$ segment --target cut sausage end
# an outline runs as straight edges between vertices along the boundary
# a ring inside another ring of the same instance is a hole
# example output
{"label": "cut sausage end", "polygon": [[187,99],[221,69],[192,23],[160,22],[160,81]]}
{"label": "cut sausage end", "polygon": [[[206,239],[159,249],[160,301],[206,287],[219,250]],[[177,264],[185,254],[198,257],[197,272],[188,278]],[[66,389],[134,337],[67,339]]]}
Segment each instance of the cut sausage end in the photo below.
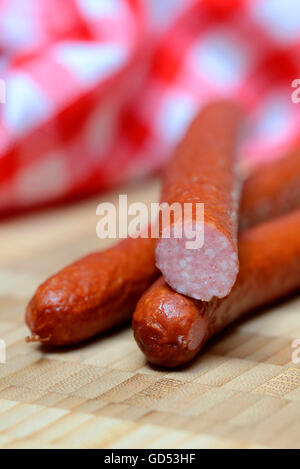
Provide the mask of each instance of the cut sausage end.
{"label": "cut sausage end", "polygon": [[238,271],[238,256],[235,248],[225,235],[215,228],[216,227],[207,223],[204,226],[204,239],[203,246],[197,249],[188,249],[186,242],[189,241],[185,236],[179,239],[174,237],[174,227],[169,238],[161,238],[158,243],[156,249],[156,265],[161,271],[167,283],[175,290],[180,293],[198,300],[209,301],[214,297],[222,298],[228,295],[235,281]]}

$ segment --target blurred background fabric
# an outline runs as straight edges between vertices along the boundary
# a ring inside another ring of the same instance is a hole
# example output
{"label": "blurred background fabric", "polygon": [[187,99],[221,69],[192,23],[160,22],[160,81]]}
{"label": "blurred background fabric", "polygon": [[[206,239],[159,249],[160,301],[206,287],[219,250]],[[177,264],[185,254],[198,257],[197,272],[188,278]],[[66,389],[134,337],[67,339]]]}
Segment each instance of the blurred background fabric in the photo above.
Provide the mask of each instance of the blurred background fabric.
{"label": "blurred background fabric", "polygon": [[0,75],[3,96],[0,105],[0,214],[46,203],[67,200],[110,189],[158,171],[166,161],[194,115],[206,101],[220,97],[234,97],[250,113],[248,132],[242,148],[245,161],[254,162],[274,158],[300,142],[300,106],[292,102],[292,81],[300,77],[300,0],[27,0],[0,0]]}

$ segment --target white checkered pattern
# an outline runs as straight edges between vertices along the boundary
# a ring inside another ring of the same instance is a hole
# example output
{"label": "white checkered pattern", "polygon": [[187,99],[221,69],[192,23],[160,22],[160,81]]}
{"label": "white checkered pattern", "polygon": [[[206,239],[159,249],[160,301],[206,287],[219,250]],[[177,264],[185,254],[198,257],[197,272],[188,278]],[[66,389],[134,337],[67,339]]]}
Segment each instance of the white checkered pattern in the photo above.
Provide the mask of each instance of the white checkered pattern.
{"label": "white checkered pattern", "polygon": [[20,0],[0,0],[0,214],[37,205],[64,200],[108,189],[158,170],[168,158],[172,149],[197,111],[207,100],[222,96],[235,98],[247,109],[250,118],[249,133],[244,143],[243,158],[252,160],[272,158],[300,142],[300,108],[291,100],[293,80],[300,78],[300,8],[298,0],[188,0]]}

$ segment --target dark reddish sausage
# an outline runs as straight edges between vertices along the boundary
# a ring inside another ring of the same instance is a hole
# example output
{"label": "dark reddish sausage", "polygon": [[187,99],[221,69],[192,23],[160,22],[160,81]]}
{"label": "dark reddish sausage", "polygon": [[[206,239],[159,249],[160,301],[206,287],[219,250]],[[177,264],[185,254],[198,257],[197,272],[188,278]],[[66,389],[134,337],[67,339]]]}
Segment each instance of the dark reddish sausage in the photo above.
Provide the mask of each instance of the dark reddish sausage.
{"label": "dark reddish sausage", "polygon": [[[238,251],[237,247],[238,211],[241,183],[237,171],[236,150],[242,118],[240,111],[233,103],[221,101],[207,105],[196,117],[167,167],[163,179],[161,201],[170,205],[177,203],[183,209],[186,204],[193,204],[194,212],[184,216],[184,224],[180,216],[171,222],[171,236],[165,237],[167,234],[163,228],[156,249],[156,264],[161,271],[167,283],[176,291],[197,299],[209,300],[214,296],[223,297],[229,293],[235,281],[238,270]],[[188,234],[179,238],[174,236],[174,232],[185,230],[189,226],[194,233],[198,230],[198,242],[191,247]],[[201,214],[196,214],[196,203],[204,205],[204,228],[200,219]],[[201,244],[201,235],[204,231],[204,245]]]}
{"label": "dark reddish sausage", "polygon": [[161,276],[154,284],[142,297],[138,303],[133,318],[133,326],[135,339],[149,361],[160,366],[173,367],[186,363],[192,359],[209,339],[222,330],[229,324],[254,309],[294,291],[300,287],[300,209],[294,212],[245,231],[239,236],[239,250],[240,268],[237,280],[231,292],[226,298],[220,299],[215,298],[210,302],[204,302],[195,300],[174,292],[164,281]]}
{"label": "dark reddish sausage", "polygon": [[257,169],[246,181],[244,185],[240,211],[239,227],[241,231],[264,221],[281,215],[299,207],[300,205],[300,149],[296,147],[290,154],[271,163],[266,164]]}
{"label": "dark reddish sausage", "polygon": [[[27,307],[26,316],[26,322],[32,332],[33,339],[53,345],[65,345],[74,344],[111,328],[128,320],[132,315],[135,306],[139,298],[158,276],[160,272],[156,269],[154,256],[155,240],[141,238],[124,240],[106,251],[93,253],[68,266],[44,282],[38,289]],[[280,164],[270,163],[265,170],[260,170],[250,179],[251,183],[245,185],[242,202],[242,211],[240,217],[243,224],[255,220],[250,211],[255,209],[255,213],[262,213],[266,219],[273,215],[300,204],[300,193],[295,190],[296,181],[300,184],[300,174],[293,169],[299,164],[300,151],[298,150],[283,159]],[[263,204],[268,210],[259,210],[260,200],[269,202]],[[286,194],[284,198],[285,202],[277,205],[281,199],[280,193]],[[273,197],[272,180],[277,192],[277,197]],[[267,185],[265,181],[270,180],[268,174],[272,174],[272,179]]]}
{"label": "dark reddish sausage", "polygon": [[141,295],[153,282],[158,275],[158,271],[155,266],[154,253],[155,239],[147,238],[133,239],[129,238],[102,252],[93,253],[68,266],[42,284],[37,291],[27,307],[26,316],[26,322],[32,332],[33,336],[30,340],[37,340],[53,345],[67,345],[77,343],[122,323],[131,318],[133,309]]}

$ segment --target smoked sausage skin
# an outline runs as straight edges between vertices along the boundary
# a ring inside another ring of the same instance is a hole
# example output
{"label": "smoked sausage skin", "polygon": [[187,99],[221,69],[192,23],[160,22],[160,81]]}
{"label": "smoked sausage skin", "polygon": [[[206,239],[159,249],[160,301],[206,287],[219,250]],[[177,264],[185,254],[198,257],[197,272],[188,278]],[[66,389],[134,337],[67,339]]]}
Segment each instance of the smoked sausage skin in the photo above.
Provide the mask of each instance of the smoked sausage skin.
{"label": "smoked sausage skin", "polygon": [[[47,280],[39,287],[28,305],[26,313],[26,321],[32,333],[33,339],[53,345],[66,345],[75,344],[122,323],[131,318],[138,299],[159,275],[159,271],[155,266],[155,239],[140,238],[124,240],[106,250],[90,254],[63,269]],[[256,217],[261,221],[286,212],[300,205],[300,150],[296,149],[290,154],[278,161],[270,163],[254,172],[245,183],[241,202],[240,223],[243,228],[255,224]]]}
{"label": "smoked sausage skin", "polygon": [[280,216],[294,209],[300,208],[300,149],[295,147],[289,154],[274,161],[260,166],[246,179],[243,189],[240,209],[239,230],[243,230],[272,218]]}
{"label": "smoked sausage skin", "polygon": [[256,308],[271,302],[300,288],[300,208],[294,212],[245,231],[239,236],[239,248],[240,268],[236,283],[228,296],[222,299],[214,298],[210,303],[192,299],[173,291],[161,277],[144,294],[138,303],[133,318],[133,324],[134,336],[140,348],[151,363],[172,368],[186,363],[196,356],[205,343],[231,323]]}
{"label": "smoked sausage skin", "polygon": [[104,251],[92,253],[65,268],[39,286],[26,311],[26,322],[33,334],[33,339],[52,345],[66,345],[75,344],[131,319],[134,306],[143,292],[150,286],[158,275],[158,271],[155,266],[154,253],[155,239],[147,238],[129,238]]}
{"label": "smoked sausage skin", "polygon": [[[163,176],[161,201],[169,205],[178,204],[185,216],[175,216],[169,228],[172,235],[165,236],[164,228],[156,247],[156,263],[168,284],[176,291],[197,299],[208,301],[214,296],[223,297],[229,293],[235,281],[238,270],[238,253],[237,242],[239,202],[242,182],[237,170],[237,144],[241,132],[242,114],[239,108],[231,101],[217,101],[209,104],[202,109],[191,124],[186,134],[166,168]],[[189,240],[190,234],[186,233],[187,229],[196,236],[197,232],[199,241],[192,246]],[[200,209],[197,215],[197,205],[203,204],[204,216],[204,224],[200,218]],[[191,204],[194,213],[186,214],[187,204]],[[204,244],[200,243],[201,233],[204,238]],[[176,231],[180,233],[180,240],[175,235]],[[185,236],[181,236],[182,230]]]}

